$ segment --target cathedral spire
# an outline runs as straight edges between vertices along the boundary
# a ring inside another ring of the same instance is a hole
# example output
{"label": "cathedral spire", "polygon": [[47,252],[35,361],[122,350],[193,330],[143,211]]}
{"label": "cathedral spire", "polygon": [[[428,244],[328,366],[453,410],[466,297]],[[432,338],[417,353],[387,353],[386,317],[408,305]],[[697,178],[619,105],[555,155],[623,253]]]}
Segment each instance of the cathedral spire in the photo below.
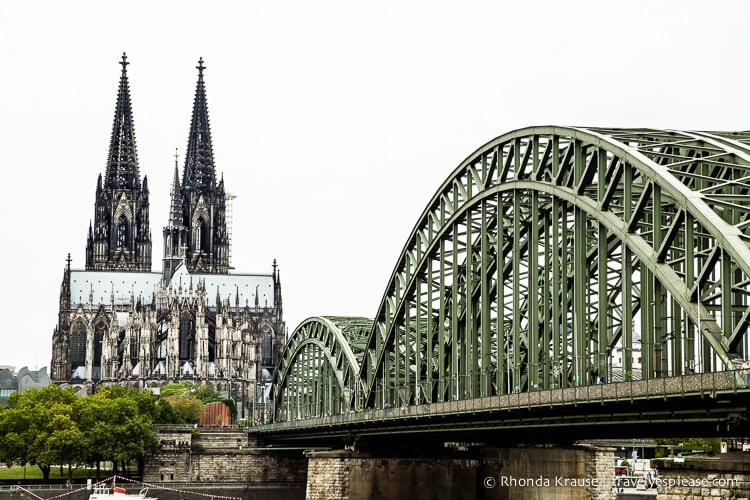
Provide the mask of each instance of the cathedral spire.
{"label": "cathedral spire", "polygon": [[197,67],[199,71],[193,109],[183,176],[183,189],[204,193],[213,191],[216,186],[216,179],[207,103],[203,72],[205,68],[201,57]]}
{"label": "cathedral spire", "polygon": [[180,194],[181,189],[180,185],[178,169],[178,156],[175,152],[175,159],[174,172],[171,191],[171,198],[170,211],[168,221],[168,225],[174,227],[181,226],[183,225],[182,214],[182,200]]}
{"label": "cathedral spire", "polygon": [[121,62],[122,66],[112,132],[104,187],[108,189],[139,189],[140,181],[134,128],[127,72],[127,55],[123,53]]}
{"label": "cathedral spire", "polygon": [[135,134],[127,73],[127,56],[123,52],[114,120],[106,168],[103,182],[101,174],[97,180],[94,223],[86,249],[86,270],[151,271],[151,238],[149,220],[148,182],[146,176],[141,183],[136,148]]}
{"label": "cathedral spire", "polygon": [[[198,65],[198,79],[193,106],[191,122],[180,191],[180,227],[184,227],[183,254],[189,272],[224,274],[229,271],[229,240],[226,221],[226,194],[223,181],[217,185],[213,154],[205,86],[203,74],[205,68],[202,57]],[[177,218],[177,201],[174,195],[170,217]]]}

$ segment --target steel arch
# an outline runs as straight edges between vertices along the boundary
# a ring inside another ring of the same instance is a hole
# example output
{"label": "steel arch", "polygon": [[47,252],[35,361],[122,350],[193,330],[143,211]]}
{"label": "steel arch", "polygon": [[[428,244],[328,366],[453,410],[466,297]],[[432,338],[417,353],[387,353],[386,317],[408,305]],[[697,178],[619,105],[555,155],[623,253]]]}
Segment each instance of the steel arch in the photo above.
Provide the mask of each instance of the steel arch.
{"label": "steel arch", "polygon": [[[373,321],[358,318],[352,330],[343,318],[311,318],[298,327],[286,348],[275,382],[274,399],[279,417],[297,418],[364,407],[382,407],[467,399],[539,389],[605,382],[627,378],[650,378],[731,368],[749,351],[750,296],[750,132],[690,132],[666,130],[585,128],[548,126],[520,129],[494,139],[470,154],[447,178],[425,208],[401,252]],[[635,324],[641,332],[641,359],[633,352]]]}
{"label": "steel arch", "polygon": [[294,419],[340,413],[353,408],[358,386],[356,382],[364,351],[364,343],[373,323],[371,319],[352,317],[313,317],[305,320],[294,331],[285,348],[274,378],[273,404],[282,418]]}
{"label": "steel arch", "polygon": [[[610,360],[618,342],[624,351],[621,375],[632,375],[632,338],[629,326],[637,316],[643,332],[643,377],[649,378],[692,369],[707,370],[730,366],[747,347],[749,251],[748,246],[749,134],[551,127],[533,127],[512,132],[493,140],[470,155],[441,186],[424,211],[403,250],[380,305],[361,371],[366,406],[462,399],[548,386],[592,383],[614,376]],[[696,344],[695,325],[699,325],[701,342]]]}

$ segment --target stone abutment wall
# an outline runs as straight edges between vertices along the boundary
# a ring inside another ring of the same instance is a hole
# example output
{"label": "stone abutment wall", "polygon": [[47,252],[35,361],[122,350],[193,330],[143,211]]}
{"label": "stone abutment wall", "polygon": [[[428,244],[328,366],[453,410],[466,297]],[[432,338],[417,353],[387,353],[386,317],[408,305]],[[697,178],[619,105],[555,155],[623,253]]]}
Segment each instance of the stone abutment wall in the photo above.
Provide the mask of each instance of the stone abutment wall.
{"label": "stone abutment wall", "polygon": [[265,484],[274,483],[281,484],[306,483],[307,460],[301,450],[285,450],[263,449],[254,447],[255,443],[249,440],[248,433],[238,430],[204,430],[192,428],[159,429],[160,451],[149,458],[144,467],[144,483],[170,482],[191,483],[211,482]]}
{"label": "stone abutment wall", "polygon": [[734,452],[710,458],[689,457],[682,459],[667,458],[663,459],[653,459],[650,464],[658,470],[657,490],[658,494],[657,500],[681,500],[687,498],[694,500],[717,500],[746,499],[750,498],[750,453],[744,452]]}
{"label": "stone abutment wall", "polygon": [[615,499],[612,483],[614,456],[612,449],[578,447],[570,449],[550,448],[485,448],[473,454],[476,458],[461,458],[458,451],[455,457],[420,458],[377,457],[348,450],[308,453],[308,473],[306,496],[308,500],[391,498],[475,498],[498,499],[541,498],[573,500],[578,499]]}

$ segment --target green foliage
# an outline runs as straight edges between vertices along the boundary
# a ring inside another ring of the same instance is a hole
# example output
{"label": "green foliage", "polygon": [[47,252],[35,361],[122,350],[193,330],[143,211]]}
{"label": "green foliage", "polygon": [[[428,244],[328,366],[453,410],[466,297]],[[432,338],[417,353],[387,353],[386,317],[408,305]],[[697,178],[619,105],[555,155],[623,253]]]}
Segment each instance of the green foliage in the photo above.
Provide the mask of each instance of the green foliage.
{"label": "green foliage", "polygon": [[191,423],[198,422],[200,419],[202,411],[202,403],[196,397],[191,394],[186,395],[173,395],[162,399],[166,400],[169,403],[180,417],[181,423]]}
{"label": "green foliage", "polygon": [[236,419],[237,413],[236,403],[233,399],[229,398],[223,398],[218,401],[227,404],[230,410],[231,419],[234,421]]}
{"label": "green foliage", "polygon": [[71,471],[74,464],[103,461],[126,462],[147,456],[158,450],[158,441],[153,431],[153,422],[168,415],[167,404],[162,409],[152,393],[122,387],[100,388],[93,396],[79,397],[69,388],[64,389],[53,384],[40,390],[32,389],[21,395],[15,394],[9,398],[7,407],[0,409],[0,462],[37,465],[47,480],[52,465],[67,464]]}
{"label": "green foliage", "polygon": [[705,453],[714,454],[720,452],[720,443],[728,440],[721,438],[659,438],[654,440],[654,444],[658,445],[667,446],[667,448],[660,447],[656,449],[655,456],[659,458],[666,456],[670,450],[675,450],[680,453],[695,450],[705,450]]}
{"label": "green foliage", "polygon": [[7,463],[31,464],[39,467],[47,479],[51,465],[55,463],[71,463],[85,458],[86,449],[80,440],[80,432],[77,425],[72,419],[71,403],[75,400],[76,396],[72,389],[63,389],[55,384],[41,389],[32,389],[22,395],[15,393],[8,399],[8,407],[0,413],[0,461]]}
{"label": "green foliage", "polygon": [[161,388],[160,392],[161,398],[167,398],[173,396],[185,396],[192,395],[204,404],[218,401],[222,401],[221,393],[217,391],[211,386],[207,384],[202,384],[196,385],[186,381],[176,383],[168,384]]}
{"label": "green foliage", "polygon": [[154,420],[154,424],[180,424],[185,422],[175,408],[165,399],[159,399],[156,405],[156,412]]}
{"label": "green foliage", "polygon": [[175,395],[180,396],[189,394],[193,388],[193,384],[186,381],[182,381],[178,383],[173,383],[164,385],[160,390],[160,396],[163,398],[168,398]]}
{"label": "green foliage", "polygon": [[205,404],[210,402],[223,401],[222,397],[220,392],[216,391],[213,387],[207,384],[203,384],[201,385],[195,386],[195,391],[194,393],[195,397]]}

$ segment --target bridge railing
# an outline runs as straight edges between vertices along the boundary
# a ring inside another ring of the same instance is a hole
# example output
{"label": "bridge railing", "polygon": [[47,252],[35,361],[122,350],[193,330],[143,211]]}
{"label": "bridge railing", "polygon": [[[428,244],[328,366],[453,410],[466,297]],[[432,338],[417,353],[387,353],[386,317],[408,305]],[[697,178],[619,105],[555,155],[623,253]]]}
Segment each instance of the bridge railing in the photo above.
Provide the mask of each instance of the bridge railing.
{"label": "bridge railing", "polygon": [[430,416],[445,416],[471,412],[509,411],[518,409],[583,404],[644,400],[656,398],[676,398],[690,395],[713,396],[719,393],[750,391],[747,379],[750,375],[743,370],[723,371],[639,380],[635,380],[560,388],[542,389],[487,397],[408,405],[397,407],[352,410],[339,414],[276,422],[257,427],[261,432],[308,427],[339,425],[373,420],[406,419]]}

